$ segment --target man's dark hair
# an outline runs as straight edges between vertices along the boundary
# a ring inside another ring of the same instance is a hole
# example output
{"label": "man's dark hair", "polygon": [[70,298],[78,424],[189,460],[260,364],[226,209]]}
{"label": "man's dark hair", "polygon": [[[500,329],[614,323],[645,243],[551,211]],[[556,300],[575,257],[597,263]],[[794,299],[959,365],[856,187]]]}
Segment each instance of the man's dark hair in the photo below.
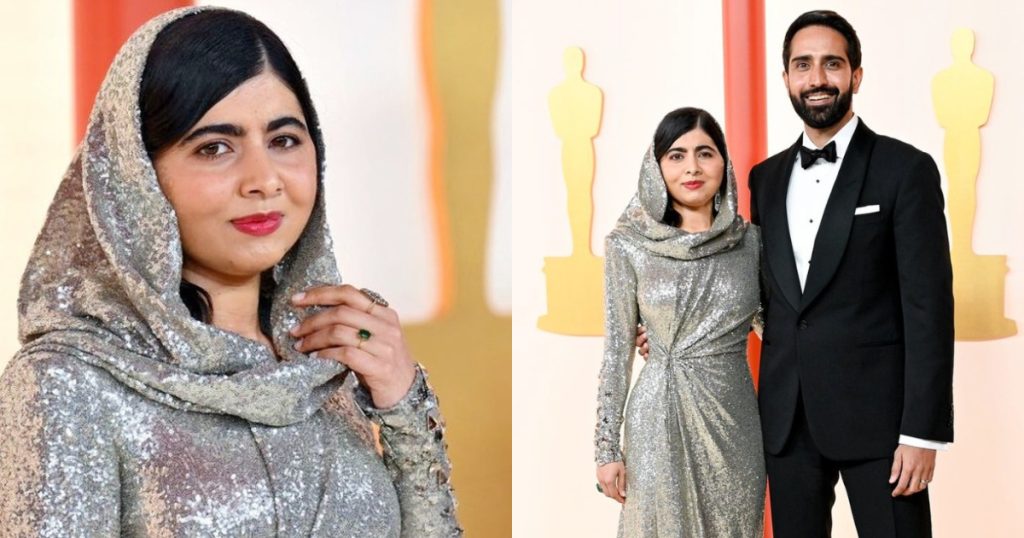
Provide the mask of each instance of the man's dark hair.
{"label": "man's dark hair", "polygon": [[821,26],[835,30],[844,37],[847,43],[846,52],[852,71],[858,69],[861,65],[861,45],[855,30],[850,23],[836,12],[825,10],[818,10],[803,13],[791,24],[785,35],[783,46],[783,58],[784,70],[788,72],[789,63],[791,52],[791,43],[795,34],[802,29],[811,26]]}

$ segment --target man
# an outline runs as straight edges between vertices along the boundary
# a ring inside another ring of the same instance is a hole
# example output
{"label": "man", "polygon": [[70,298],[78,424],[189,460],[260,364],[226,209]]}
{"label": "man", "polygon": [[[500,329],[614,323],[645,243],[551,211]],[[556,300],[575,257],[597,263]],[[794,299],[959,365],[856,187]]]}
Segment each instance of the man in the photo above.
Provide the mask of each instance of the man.
{"label": "man", "polygon": [[939,174],[932,157],[906,144],[874,133],[852,112],[851,101],[862,80],[860,43],[852,26],[834,11],[812,11],[797,17],[784,37],[784,79],[794,108],[804,122],[804,133],[794,145],[754,167],[750,174],[752,223],[762,226],[762,289],[765,325],[761,361],[759,397],[775,534],[777,538],[829,536],[836,478],[842,475],[859,535],[867,537],[931,536],[927,486],[934,472],[936,450],[953,441],[952,406],[953,336],[952,275]]}
{"label": "man", "polygon": [[[764,325],[759,388],[759,402],[771,499],[773,531],[777,538],[829,537],[835,484],[842,475],[859,535],[866,537],[919,537],[932,535],[927,487],[934,473],[936,452],[953,441],[952,412],[953,330],[952,274],[939,175],[933,158],[905,143],[873,133],[851,110],[852,94],[857,93],[863,76],[859,38],[850,24],[833,11],[811,11],[796,18],[785,35],[783,79],[805,131],[794,145],[755,166],[750,175],[751,221],[761,227]],[[646,338],[642,333],[637,342],[646,356]]]}

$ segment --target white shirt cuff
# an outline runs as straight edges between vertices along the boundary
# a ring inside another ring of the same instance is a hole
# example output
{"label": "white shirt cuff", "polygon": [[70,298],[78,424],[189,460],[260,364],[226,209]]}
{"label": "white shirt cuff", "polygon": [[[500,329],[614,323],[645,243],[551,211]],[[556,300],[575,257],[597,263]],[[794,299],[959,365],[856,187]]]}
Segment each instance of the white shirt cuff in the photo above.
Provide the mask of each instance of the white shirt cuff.
{"label": "white shirt cuff", "polygon": [[941,451],[948,450],[951,443],[927,440],[917,438],[905,435],[900,435],[898,443],[901,444],[921,448],[937,450]]}

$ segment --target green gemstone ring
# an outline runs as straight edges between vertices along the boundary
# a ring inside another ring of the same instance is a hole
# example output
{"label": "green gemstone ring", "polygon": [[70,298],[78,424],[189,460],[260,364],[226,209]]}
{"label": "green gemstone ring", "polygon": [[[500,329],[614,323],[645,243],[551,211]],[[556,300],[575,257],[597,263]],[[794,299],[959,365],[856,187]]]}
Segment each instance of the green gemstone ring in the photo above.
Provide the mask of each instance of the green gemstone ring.
{"label": "green gemstone ring", "polygon": [[372,337],[372,333],[369,330],[360,328],[357,334],[358,338],[362,341],[367,341]]}

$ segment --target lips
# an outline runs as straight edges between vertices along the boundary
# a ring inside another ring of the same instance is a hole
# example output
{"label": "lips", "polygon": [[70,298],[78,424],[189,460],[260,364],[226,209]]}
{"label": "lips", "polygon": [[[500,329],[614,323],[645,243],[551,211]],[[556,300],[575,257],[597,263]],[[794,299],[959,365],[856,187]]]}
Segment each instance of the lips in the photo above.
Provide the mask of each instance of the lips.
{"label": "lips", "polygon": [[267,213],[258,213],[244,216],[230,221],[236,229],[246,234],[256,236],[263,236],[268,235],[274,232],[280,227],[283,217],[283,213],[279,212],[271,212]]}
{"label": "lips", "polygon": [[689,190],[696,190],[700,188],[704,185],[704,181],[690,181],[682,183],[683,187]]}

